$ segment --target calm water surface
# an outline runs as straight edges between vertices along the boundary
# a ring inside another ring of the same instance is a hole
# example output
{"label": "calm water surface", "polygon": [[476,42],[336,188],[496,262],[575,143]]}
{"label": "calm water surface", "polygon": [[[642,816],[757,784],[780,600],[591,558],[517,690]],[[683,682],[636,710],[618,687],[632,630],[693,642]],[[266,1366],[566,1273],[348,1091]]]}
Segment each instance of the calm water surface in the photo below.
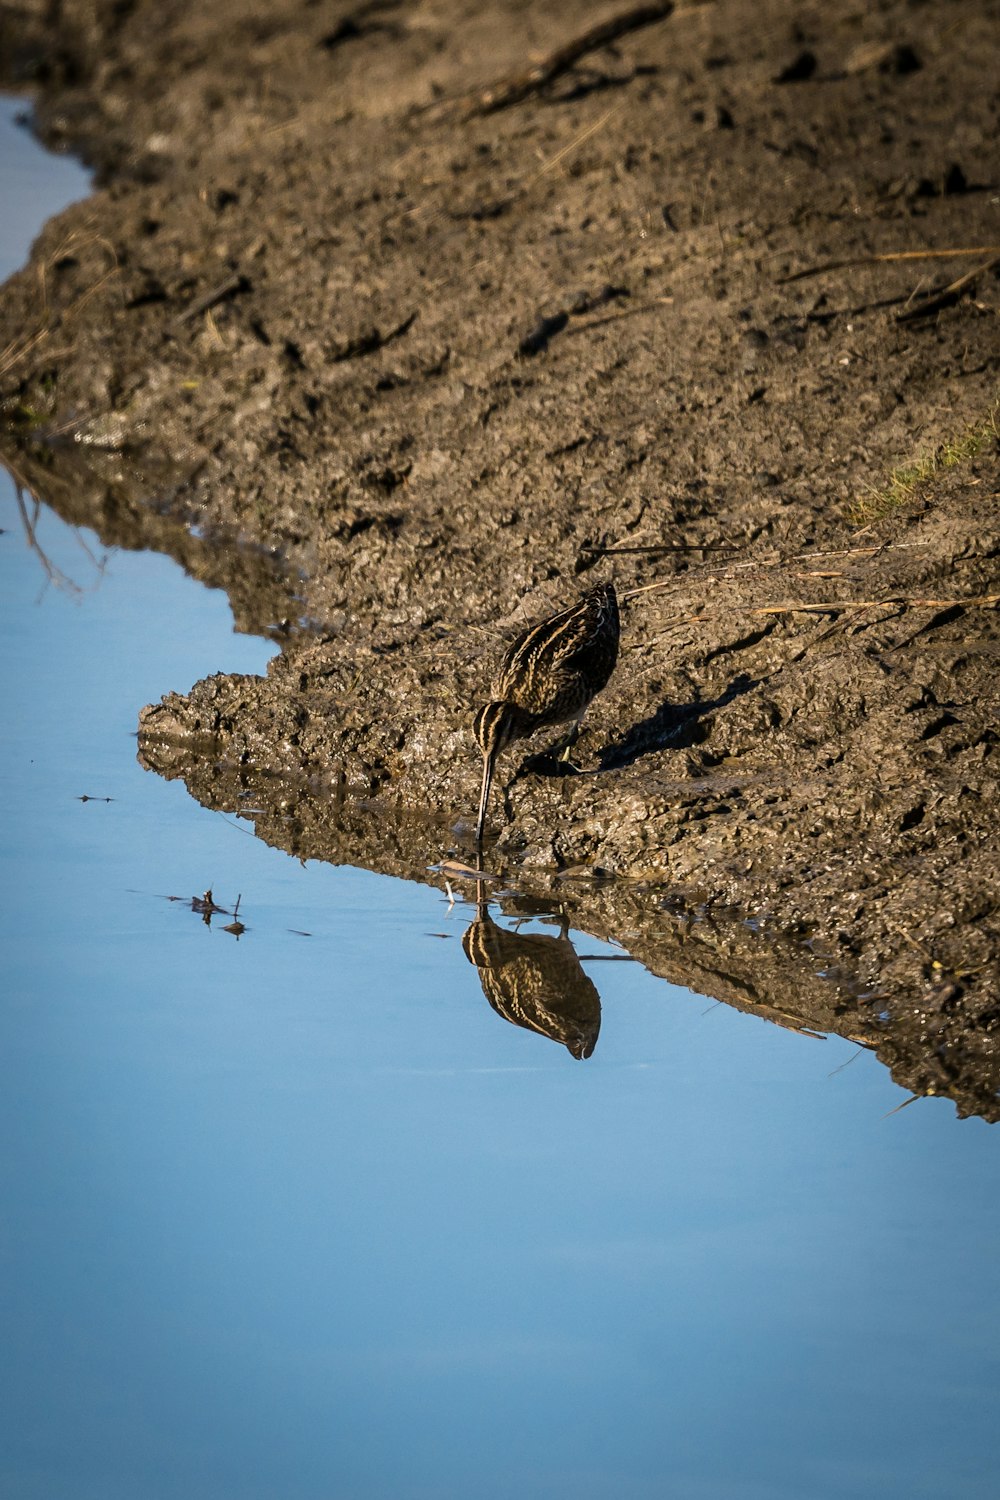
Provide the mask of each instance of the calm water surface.
{"label": "calm water surface", "polygon": [[[367,1500],[372,1497],[791,1500],[996,1496],[1000,1482],[999,1134],[930,1100],[883,1119],[905,1097],[873,1059],[842,1042],[794,1035],[667,985],[630,963],[587,964],[604,1002],[600,1043],[588,1062],[493,1015],[460,942],[474,911],[447,905],[436,891],[288,858],[136,765],[134,731],[141,705],[214,670],[263,671],[270,647],[234,633],[227,603],[159,556],[114,554],[43,513],[36,541],[65,578],[52,583],[4,481],[0,487],[2,994],[0,1001],[0,1494],[21,1500]],[[6,217],[5,269],[21,260],[40,218],[86,188],[78,168],[40,155],[5,105],[0,160],[19,212]],[[248,926],[239,939],[178,901],[209,889]],[[581,954],[609,951],[580,937]]]}

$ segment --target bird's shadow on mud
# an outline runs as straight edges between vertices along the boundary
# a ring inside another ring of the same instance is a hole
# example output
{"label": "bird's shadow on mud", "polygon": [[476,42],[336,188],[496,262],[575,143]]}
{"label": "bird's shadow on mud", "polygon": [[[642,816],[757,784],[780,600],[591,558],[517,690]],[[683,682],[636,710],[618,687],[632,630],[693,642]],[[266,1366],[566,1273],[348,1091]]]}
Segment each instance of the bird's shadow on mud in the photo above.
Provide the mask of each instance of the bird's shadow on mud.
{"label": "bird's shadow on mud", "polygon": [[685,749],[704,742],[709,728],[704,722],[711,714],[758,686],[761,680],[744,673],[736,677],[716,698],[681,705],[666,700],[648,717],[632,725],[619,740],[601,748],[597,766],[582,772],[573,762],[559,758],[560,743],[527,756],[501,791],[505,809],[509,818],[514,816],[509,796],[513,788],[525,775],[558,778],[580,775],[597,775],[625,768],[644,756],[665,749]]}
{"label": "bird's shadow on mud", "polygon": [[703,721],[710,715],[759,685],[760,680],[743,673],[736,677],[716,698],[681,705],[666,700],[648,717],[632,725],[619,740],[602,748],[597,771],[602,772],[623,769],[644,756],[665,749],[686,749],[704,741],[709,728]]}

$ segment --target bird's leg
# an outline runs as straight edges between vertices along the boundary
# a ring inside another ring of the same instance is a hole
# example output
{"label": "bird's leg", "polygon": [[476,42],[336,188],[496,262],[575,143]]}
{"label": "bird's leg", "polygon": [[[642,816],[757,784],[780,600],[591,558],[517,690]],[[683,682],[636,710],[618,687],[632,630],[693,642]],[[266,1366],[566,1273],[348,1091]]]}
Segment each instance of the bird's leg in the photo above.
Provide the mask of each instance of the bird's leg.
{"label": "bird's leg", "polygon": [[570,759],[570,753],[578,736],[583,714],[581,713],[573,722],[567,735],[545,750],[532,755],[522,768],[542,775],[553,776],[577,775],[577,769]]}
{"label": "bird's leg", "polygon": [[560,764],[570,764],[570,753],[578,738],[585,710],[575,718],[561,747],[557,759]]}

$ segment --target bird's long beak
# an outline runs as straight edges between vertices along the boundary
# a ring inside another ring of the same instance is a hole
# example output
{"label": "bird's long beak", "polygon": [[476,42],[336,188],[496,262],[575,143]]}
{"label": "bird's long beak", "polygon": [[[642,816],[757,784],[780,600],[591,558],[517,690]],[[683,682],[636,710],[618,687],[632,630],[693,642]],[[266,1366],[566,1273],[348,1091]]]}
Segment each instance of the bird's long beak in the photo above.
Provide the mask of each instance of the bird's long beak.
{"label": "bird's long beak", "polygon": [[489,795],[495,762],[495,752],[487,752],[484,756],[484,768],[476,835],[477,845],[481,844]]}

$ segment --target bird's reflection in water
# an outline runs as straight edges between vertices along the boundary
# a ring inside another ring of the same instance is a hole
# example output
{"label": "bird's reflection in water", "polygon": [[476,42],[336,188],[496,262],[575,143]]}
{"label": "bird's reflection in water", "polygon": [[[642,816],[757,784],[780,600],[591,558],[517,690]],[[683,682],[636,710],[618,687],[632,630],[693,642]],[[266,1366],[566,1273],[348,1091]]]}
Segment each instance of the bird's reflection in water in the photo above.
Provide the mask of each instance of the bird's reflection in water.
{"label": "bird's reflection in water", "polygon": [[583,969],[565,930],[558,936],[517,933],[498,926],[489,916],[487,901],[480,899],[476,918],[462,937],[466,955],[477,970],[484,993],[493,1010],[511,1023],[536,1032],[566,1046],[574,1059],[590,1058],[596,1046],[602,1018],[599,993]]}

